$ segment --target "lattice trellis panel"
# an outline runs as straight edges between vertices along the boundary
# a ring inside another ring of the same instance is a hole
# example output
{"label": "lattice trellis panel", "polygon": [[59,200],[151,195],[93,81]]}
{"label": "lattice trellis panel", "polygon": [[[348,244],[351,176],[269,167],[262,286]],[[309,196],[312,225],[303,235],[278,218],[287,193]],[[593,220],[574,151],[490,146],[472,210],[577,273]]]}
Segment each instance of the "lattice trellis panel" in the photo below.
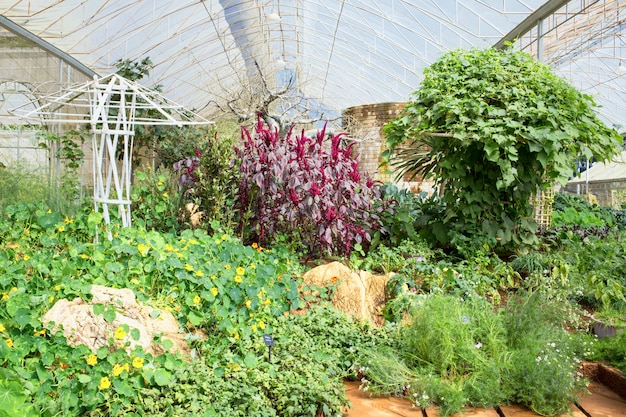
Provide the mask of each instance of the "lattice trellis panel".
{"label": "lattice trellis panel", "polygon": [[94,173],[94,203],[96,212],[102,210],[106,225],[111,223],[110,206],[117,206],[118,216],[123,226],[127,227],[131,225],[131,202],[132,158],[135,125],[175,125],[208,124],[212,123],[161,96],[157,91],[148,89],[135,82],[127,80],[116,74],[100,78],[95,77],[92,81],[70,88],[55,95],[40,98],[37,102],[37,107],[33,110],[32,102],[12,110],[11,112],[26,119],[53,120],[57,123],[76,124],[89,124],[92,134]]}
{"label": "lattice trellis panel", "polygon": [[534,207],[534,219],[539,226],[549,227],[551,223],[551,217],[552,209],[554,198],[554,189],[555,188],[551,187],[545,190],[539,190],[536,195],[533,199],[532,203]]}

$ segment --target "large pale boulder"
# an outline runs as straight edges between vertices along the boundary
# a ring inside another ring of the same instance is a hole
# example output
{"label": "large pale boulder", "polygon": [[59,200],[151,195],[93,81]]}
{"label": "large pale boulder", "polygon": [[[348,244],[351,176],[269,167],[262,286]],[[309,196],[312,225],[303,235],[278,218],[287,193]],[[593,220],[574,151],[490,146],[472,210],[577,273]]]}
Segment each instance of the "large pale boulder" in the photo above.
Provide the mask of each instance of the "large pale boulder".
{"label": "large pale boulder", "polygon": [[336,287],[331,301],[333,306],[343,312],[359,319],[368,320],[375,325],[382,325],[384,321],[381,311],[386,301],[385,294],[385,287],[392,274],[376,275],[366,271],[353,271],[340,262],[334,262],[316,267],[304,274],[303,278],[305,286],[314,287]]}
{"label": "large pale boulder", "polygon": [[[98,348],[108,345],[116,330],[122,325],[128,325],[129,331],[123,340],[113,340],[123,346],[128,342],[128,349],[131,350],[139,344],[146,352],[157,354],[164,353],[161,345],[154,343],[154,337],[161,334],[161,339],[170,340],[174,345],[170,351],[176,351],[185,354],[189,354],[189,347],[180,330],[180,325],[174,316],[168,311],[154,308],[138,303],[134,294],[130,289],[117,289],[93,284],[91,291],[93,298],[88,302],[78,298],[71,301],[64,299],[57,301],[51,309],[43,316],[42,321],[46,324],[52,325],[52,333],[57,332],[62,325],[62,330],[70,345],[75,346],[81,344],[85,345],[95,352]],[[96,316],[94,309],[94,304],[102,304],[106,306],[112,306],[116,309],[115,319],[110,322],[106,321],[102,314]],[[129,332],[134,329],[138,329],[140,338],[134,341]]]}

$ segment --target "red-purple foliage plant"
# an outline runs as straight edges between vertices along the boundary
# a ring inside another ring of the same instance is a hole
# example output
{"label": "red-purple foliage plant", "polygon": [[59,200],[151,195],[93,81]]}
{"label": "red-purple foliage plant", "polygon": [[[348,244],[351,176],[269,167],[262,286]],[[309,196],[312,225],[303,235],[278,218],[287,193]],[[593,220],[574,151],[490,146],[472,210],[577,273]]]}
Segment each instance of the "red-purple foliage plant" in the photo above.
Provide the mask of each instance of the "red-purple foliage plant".
{"label": "red-purple foliage plant", "polygon": [[242,127],[242,147],[235,150],[241,162],[241,178],[237,206],[240,221],[239,226],[242,233],[249,233],[245,238],[256,240],[261,244],[271,244],[273,239],[281,234],[298,240],[313,255],[336,254],[349,255],[357,242],[367,248],[373,232],[383,227],[378,214],[384,209],[380,202],[380,185],[368,178],[362,179],[358,169],[358,162],[351,152],[352,145],[345,146],[342,142],[343,134],[333,135],[328,144],[324,128],[313,138],[306,137],[304,131],[298,137],[291,128],[283,139],[277,129],[267,128],[259,118],[254,134]]}

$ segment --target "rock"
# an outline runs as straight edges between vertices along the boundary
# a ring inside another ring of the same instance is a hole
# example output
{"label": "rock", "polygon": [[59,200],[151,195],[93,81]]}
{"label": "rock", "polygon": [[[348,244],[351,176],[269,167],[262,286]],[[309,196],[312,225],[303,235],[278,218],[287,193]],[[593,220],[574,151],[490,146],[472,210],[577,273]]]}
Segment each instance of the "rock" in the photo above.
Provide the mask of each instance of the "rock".
{"label": "rock", "polygon": [[[163,353],[162,347],[154,342],[154,337],[160,334],[162,339],[170,340],[174,345],[169,351],[189,355],[190,351],[184,336],[180,331],[180,326],[177,320],[170,312],[154,308],[138,303],[134,294],[130,289],[117,289],[97,285],[93,285],[91,291],[93,298],[88,302],[78,298],[71,301],[64,299],[57,301],[54,305],[42,318],[43,324],[51,324],[53,333],[61,328],[68,342],[72,346],[83,344],[90,348],[94,352],[102,346],[108,346],[109,342],[120,325],[126,324],[130,330],[123,340],[113,340],[123,346],[128,342],[127,350],[131,350],[137,346],[141,346],[145,351],[154,355]],[[95,304],[102,304],[106,306],[114,306],[116,310],[116,318],[111,322],[107,322],[102,315],[96,315],[93,310]],[[129,332],[136,328],[139,332],[139,339],[134,341]]]}
{"label": "rock", "polygon": [[368,320],[373,324],[382,325],[384,321],[381,311],[386,301],[385,294],[385,287],[392,274],[375,275],[365,271],[354,271],[339,262],[334,262],[316,267],[303,274],[304,284],[308,286],[327,287],[336,286],[331,302],[334,307],[343,312],[359,319]]}

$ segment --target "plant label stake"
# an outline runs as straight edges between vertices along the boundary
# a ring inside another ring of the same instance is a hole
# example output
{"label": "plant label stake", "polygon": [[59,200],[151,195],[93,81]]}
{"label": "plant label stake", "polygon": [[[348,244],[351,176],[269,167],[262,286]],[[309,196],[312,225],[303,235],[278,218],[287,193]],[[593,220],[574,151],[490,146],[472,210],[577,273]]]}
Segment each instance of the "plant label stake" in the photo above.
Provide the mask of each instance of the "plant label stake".
{"label": "plant label stake", "polygon": [[271,350],[274,345],[274,340],[272,336],[272,335],[267,334],[263,334],[263,339],[264,343],[268,348],[268,362],[271,362]]}

